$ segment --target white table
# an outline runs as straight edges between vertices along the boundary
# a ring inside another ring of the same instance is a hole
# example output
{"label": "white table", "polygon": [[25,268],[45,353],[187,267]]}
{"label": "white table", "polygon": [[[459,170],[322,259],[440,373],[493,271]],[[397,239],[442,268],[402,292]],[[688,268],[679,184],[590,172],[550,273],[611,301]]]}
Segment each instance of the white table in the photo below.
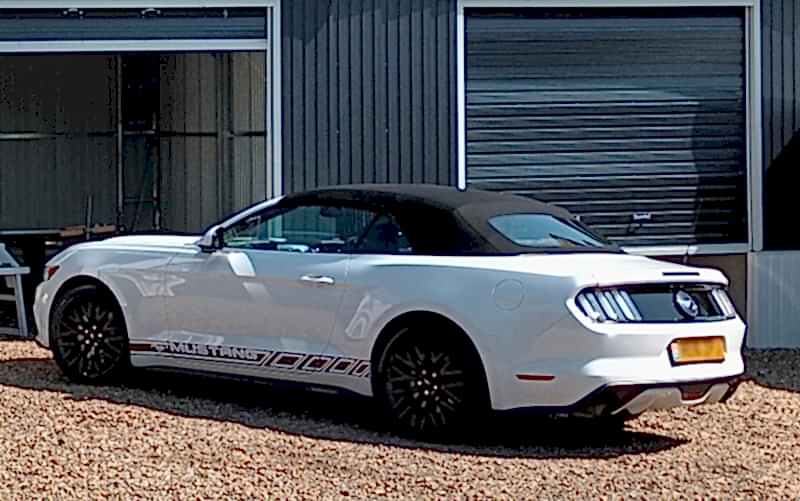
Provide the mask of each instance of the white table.
{"label": "white table", "polygon": [[0,334],[17,336],[28,338],[30,334],[28,327],[27,318],[24,300],[22,277],[30,273],[30,269],[19,265],[6,249],[4,245],[0,243],[0,276],[6,280],[8,286],[14,290],[14,294],[0,294],[0,301],[15,302],[17,315],[17,329],[0,327]]}

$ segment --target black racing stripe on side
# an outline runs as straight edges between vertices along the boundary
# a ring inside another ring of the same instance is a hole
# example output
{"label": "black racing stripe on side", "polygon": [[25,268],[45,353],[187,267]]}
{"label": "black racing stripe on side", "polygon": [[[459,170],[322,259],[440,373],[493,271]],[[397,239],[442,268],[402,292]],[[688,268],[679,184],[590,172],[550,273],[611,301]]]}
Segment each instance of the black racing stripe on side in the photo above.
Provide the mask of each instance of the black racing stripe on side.
{"label": "black racing stripe on side", "polygon": [[[252,367],[288,372],[296,372],[308,374],[327,374],[339,376],[348,376],[357,378],[370,377],[370,361],[366,360],[322,354],[307,354],[295,352],[287,352],[260,350],[250,348],[224,345],[207,345],[182,341],[160,341],[145,342],[139,341],[129,343],[129,349],[132,355],[145,356],[153,356],[167,359],[218,364],[229,366]],[[191,354],[173,353],[167,349],[159,350],[156,346],[163,346],[172,344],[184,344],[210,346],[221,349],[233,349],[246,350],[257,354],[259,358],[255,360],[247,360]],[[291,356],[300,358],[293,367],[273,365],[275,361],[285,356]],[[320,370],[310,370],[304,367],[315,358],[323,358],[329,360]],[[332,370],[338,363],[345,361],[351,365],[344,371],[338,372]]]}
{"label": "black racing stripe on side", "polygon": [[251,362],[229,359],[212,359],[186,355],[176,355],[164,353],[152,352],[141,352],[135,354],[141,356],[154,356],[161,358],[194,362],[199,362],[217,364],[232,365],[246,367],[261,367],[260,364]]}

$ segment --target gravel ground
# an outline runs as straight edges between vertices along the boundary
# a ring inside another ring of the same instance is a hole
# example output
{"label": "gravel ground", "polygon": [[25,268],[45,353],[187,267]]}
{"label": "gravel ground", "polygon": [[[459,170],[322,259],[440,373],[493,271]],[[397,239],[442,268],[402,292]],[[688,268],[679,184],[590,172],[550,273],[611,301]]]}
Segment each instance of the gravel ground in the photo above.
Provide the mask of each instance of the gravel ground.
{"label": "gravel ground", "polygon": [[749,359],[753,380],[744,384],[729,404],[650,414],[630,424],[622,434],[598,437],[586,424],[497,421],[466,444],[445,446],[412,442],[391,436],[374,419],[370,404],[304,393],[277,392],[261,385],[140,373],[126,387],[91,387],[69,384],[61,376],[47,352],[27,342],[2,341],[0,349],[0,499],[58,498],[83,499],[201,499],[412,498],[661,499],[800,498],[800,351],[750,353]]}

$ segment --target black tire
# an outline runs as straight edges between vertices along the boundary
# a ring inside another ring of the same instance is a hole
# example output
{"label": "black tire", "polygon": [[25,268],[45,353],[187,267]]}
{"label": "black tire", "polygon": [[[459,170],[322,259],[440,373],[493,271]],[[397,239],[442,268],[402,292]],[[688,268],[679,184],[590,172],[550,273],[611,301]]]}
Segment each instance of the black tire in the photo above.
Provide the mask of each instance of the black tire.
{"label": "black tire", "polygon": [[479,428],[488,411],[488,393],[481,363],[477,353],[464,338],[445,326],[430,325],[425,327],[417,326],[402,328],[390,339],[377,361],[373,382],[374,392],[383,410],[401,433],[418,438],[446,438],[459,435],[471,427]]}
{"label": "black tire", "polygon": [[55,361],[64,374],[72,381],[83,383],[104,383],[113,381],[123,374],[130,364],[128,337],[122,312],[117,302],[109,293],[94,285],[84,285],[67,291],[58,299],[51,316],[49,339]]}

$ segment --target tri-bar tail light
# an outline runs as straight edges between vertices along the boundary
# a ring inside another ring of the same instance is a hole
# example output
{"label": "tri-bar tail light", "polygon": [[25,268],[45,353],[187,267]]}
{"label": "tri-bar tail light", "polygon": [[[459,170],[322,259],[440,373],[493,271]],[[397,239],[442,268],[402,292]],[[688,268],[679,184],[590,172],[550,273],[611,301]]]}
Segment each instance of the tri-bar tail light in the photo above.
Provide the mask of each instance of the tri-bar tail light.
{"label": "tri-bar tail light", "polygon": [[601,322],[635,322],[642,321],[642,317],[637,307],[633,302],[628,291],[617,289],[592,289],[581,292],[577,297],[577,303],[585,315],[594,321]]}
{"label": "tri-bar tail light", "polygon": [[713,288],[712,291],[712,295],[716,303],[718,304],[726,318],[732,318],[736,316],[736,311],[735,307],[726,290],[719,288]]}
{"label": "tri-bar tail light", "polygon": [[[575,301],[581,312],[592,321],[603,323],[630,323],[643,322],[662,323],[696,321],[710,321],[736,318],[736,310],[724,287],[714,285],[696,284],[654,284],[652,285],[629,285],[617,287],[602,287],[585,289],[576,296]],[[689,296],[696,306],[697,314],[688,319],[676,303],[676,296],[679,292],[684,296]]]}

